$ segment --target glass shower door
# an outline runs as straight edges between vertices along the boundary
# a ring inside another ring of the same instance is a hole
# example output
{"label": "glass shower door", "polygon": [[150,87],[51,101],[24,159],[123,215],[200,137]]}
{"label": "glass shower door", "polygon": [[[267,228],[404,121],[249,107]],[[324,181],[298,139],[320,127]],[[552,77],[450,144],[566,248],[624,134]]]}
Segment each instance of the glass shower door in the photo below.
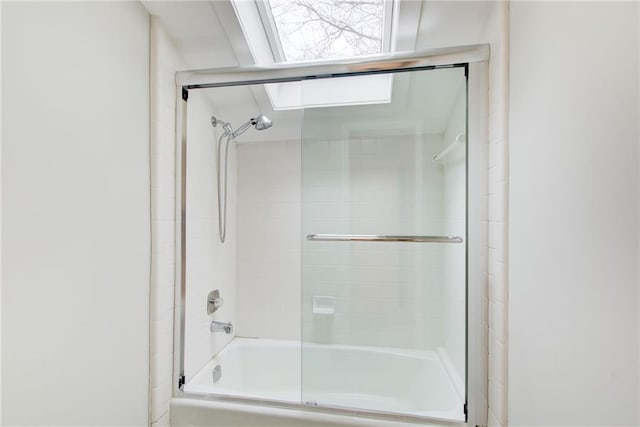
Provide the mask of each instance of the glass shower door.
{"label": "glass shower door", "polygon": [[[302,270],[302,402],[308,405],[373,411],[419,417],[464,420],[466,369],[466,80],[464,67],[370,76],[326,79],[330,83],[303,82],[302,98],[305,105],[302,139],[302,213],[303,243]],[[355,88],[368,88],[361,94]],[[318,102],[323,96],[331,101]]]}

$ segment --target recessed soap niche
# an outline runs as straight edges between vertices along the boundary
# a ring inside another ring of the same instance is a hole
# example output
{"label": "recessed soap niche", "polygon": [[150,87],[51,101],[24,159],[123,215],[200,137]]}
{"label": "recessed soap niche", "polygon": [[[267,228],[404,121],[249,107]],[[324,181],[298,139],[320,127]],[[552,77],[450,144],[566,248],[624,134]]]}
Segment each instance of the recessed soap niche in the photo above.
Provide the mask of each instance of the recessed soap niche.
{"label": "recessed soap niche", "polygon": [[333,315],[335,312],[335,297],[331,296],[312,296],[312,314]]}

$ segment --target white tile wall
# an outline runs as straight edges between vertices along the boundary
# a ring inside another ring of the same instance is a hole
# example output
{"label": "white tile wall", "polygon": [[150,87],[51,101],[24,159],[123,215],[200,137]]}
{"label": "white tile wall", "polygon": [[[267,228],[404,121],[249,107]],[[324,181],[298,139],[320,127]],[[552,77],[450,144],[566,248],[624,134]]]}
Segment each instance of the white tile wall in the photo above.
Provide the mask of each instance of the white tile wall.
{"label": "white tile wall", "polygon": [[296,340],[300,339],[300,245],[301,239],[300,216],[301,146],[299,140],[286,141],[265,141],[239,144],[237,148],[238,158],[238,229],[237,260],[238,275],[237,282],[237,336]]}
{"label": "white tile wall", "polygon": [[[315,242],[305,253],[303,310],[307,313],[305,328],[315,340],[354,344],[425,348],[436,348],[442,342],[441,297],[441,251],[431,246],[403,248],[399,245],[368,245],[355,247]],[[430,158],[442,147],[442,135],[429,135],[423,139],[405,136],[394,138],[353,138],[346,145],[341,141],[327,141],[305,145],[306,172],[319,178],[305,188],[305,205],[312,214],[310,226],[315,232],[396,233],[441,233],[443,225],[442,208],[442,177],[440,167],[423,168],[414,165],[434,165]],[[269,338],[299,339],[300,334],[300,230],[300,201],[301,147],[299,141],[242,143],[238,147],[238,312],[237,335]],[[336,313],[332,316],[310,315],[312,295],[336,296]],[[346,155],[351,168],[341,168]]]}
{"label": "white tile wall", "polygon": [[488,265],[488,294],[489,308],[488,312],[489,338],[488,346],[489,354],[489,414],[488,426],[508,426],[507,413],[507,357],[508,353],[507,330],[507,309],[508,295],[507,268],[508,184],[508,129],[507,125],[508,71],[508,2],[500,1],[495,3],[494,11],[487,24],[485,37],[491,46],[491,56],[489,64],[489,157],[488,208],[489,216],[488,239],[489,252]]}
{"label": "white tile wall", "polygon": [[476,319],[475,328],[470,330],[469,351],[479,356],[469,361],[469,369],[475,372],[475,376],[470,378],[469,386],[470,406],[470,415],[477,425],[486,425],[488,417],[488,258],[488,158],[489,154],[488,129],[488,67],[488,63],[469,64],[469,109],[473,112],[468,118],[469,141],[467,148],[470,157],[475,160],[468,163],[469,211],[468,248],[469,260],[469,315]]}
{"label": "white tile wall", "polygon": [[174,74],[176,70],[184,67],[182,62],[166,33],[157,19],[152,17],[151,22],[151,85],[150,89],[151,139],[151,209],[152,231],[151,286],[150,315],[151,324],[150,333],[150,423],[155,426],[168,426],[169,412],[169,404],[175,379],[173,375],[173,321],[175,254],[175,222],[175,100],[176,94]]}
{"label": "white tile wall", "polygon": [[[303,336],[305,340],[343,344],[402,347],[407,348],[434,349],[442,344],[442,251],[436,246],[365,243],[305,242],[303,256]],[[404,135],[389,137],[353,137],[349,139],[305,140],[304,170],[303,233],[406,234],[441,234],[443,230],[442,192],[443,182],[441,168],[430,160],[442,148],[442,134],[420,136]],[[335,315],[313,314],[311,308],[313,295],[336,297]]]}
{"label": "white tile wall", "polygon": [[[235,143],[229,145],[227,185],[227,212],[226,239],[224,243],[219,241],[216,171],[216,142],[222,131],[220,127],[214,129],[210,123],[210,117],[217,114],[204,91],[191,91],[188,103],[186,189],[186,248],[187,254],[185,266],[186,289],[185,302],[185,351],[184,368],[187,383],[204,365],[232,339],[234,335],[220,332],[210,333],[209,326],[211,320],[236,323],[236,255],[237,235],[236,231],[237,213],[237,168]],[[207,315],[207,294],[216,288],[224,300],[224,305],[211,315]]]}

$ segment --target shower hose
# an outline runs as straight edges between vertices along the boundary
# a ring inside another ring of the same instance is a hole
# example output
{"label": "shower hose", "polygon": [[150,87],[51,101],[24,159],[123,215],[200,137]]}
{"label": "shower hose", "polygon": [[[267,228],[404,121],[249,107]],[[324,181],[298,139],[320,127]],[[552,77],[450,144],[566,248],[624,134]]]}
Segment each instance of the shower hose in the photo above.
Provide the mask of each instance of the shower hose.
{"label": "shower hose", "polygon": [[[216,157],[217,163],[217,190],[218,212],[219,237],[221,243],[225,243],[226,233],[227,205],[227,190],[228,152],[229,144],[232,138],[232,134],[226,131],[218,138],[217,149],[217,153]],[[226,136],[224,159],[224,172],[221,171],[221,153],[222,139]],[[224,175],[224,179],[221,180],[222,175]]]}

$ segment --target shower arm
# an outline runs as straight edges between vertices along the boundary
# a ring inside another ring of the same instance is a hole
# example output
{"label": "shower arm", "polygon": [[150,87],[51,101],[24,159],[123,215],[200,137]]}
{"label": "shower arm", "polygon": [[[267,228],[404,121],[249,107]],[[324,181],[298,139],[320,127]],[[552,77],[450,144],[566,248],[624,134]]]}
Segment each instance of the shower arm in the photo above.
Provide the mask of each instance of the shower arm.
{"label": "shower arm", "polygon": [[230,123],[224,121],[216,118],[217,117],[213,116],[211,118],[211,125],[216,128],[219,123],[222,127],[224,131],[223,135],[228,134],[232,135],[234,132]]}

